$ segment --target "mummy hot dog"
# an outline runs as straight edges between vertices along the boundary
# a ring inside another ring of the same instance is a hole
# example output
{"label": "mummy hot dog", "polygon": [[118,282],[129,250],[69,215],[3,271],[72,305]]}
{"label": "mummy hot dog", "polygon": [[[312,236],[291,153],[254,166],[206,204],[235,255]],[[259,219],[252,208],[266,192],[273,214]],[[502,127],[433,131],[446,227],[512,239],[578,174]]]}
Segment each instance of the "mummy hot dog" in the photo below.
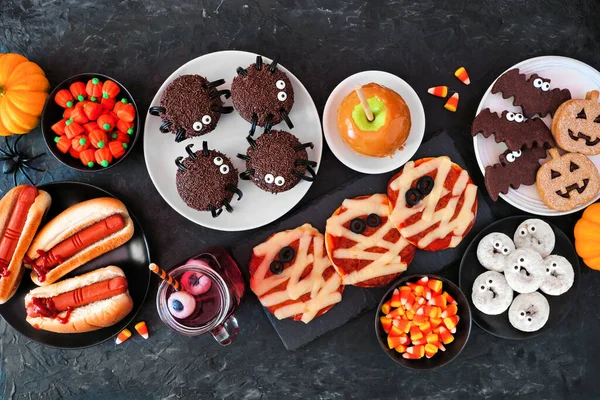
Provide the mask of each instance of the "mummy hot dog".
{"label": "mummy hot dog", "polygon": [[506,262],[507,256],[515,250],[515,246],[512,240],[506,234],[495,232],[485,236],[480,242],[477,249],[477,257],[482,266],[487,269],[499,272],[503,272]]}
{"label": "mummy hot dog", "polygon": [[574,283],[574,272],[573,267],[567,259],[558,255],[550,255],[544,259],[544,264],[546,275],[544,280],[540,287],[541,291],[549,295],[556,296],[560,295],[568,291]]}
{"label": "mummy hot dog", "polygon": [[522,248],[516,250],[508,256],[506,265],[504,271],[505,276],[508,283],[512,289],[519,293],[530,293],[535,291],[540,288],[546,276],[543,260],[540,255],[531,249]]}
{"label": "mummy hot dog", "polygon": [[474,282],[472,292],[472,297],[473,303],[478,310],[488,315],[497,315],[502,313],[508,309],[513,299],[513,291],[502,274],[495,271],[488,271],[478,276]]}
{"label": "mummy hot dog", "polygon": [[0,304],[3,304],[13,296],[21,280],[24,270],[22,266],[22,260],[33,239],[43,217],[51,203],[51,198],[47,193],[29,185],[20,185],[7,192],[0,202]]}
{"label": "mummy hot dog", "polygon": [[109,266],[54,284],[34,289],[25,297],[26,321],[37,329],[60,333],[79,333],[92,331],[113,325],[123,319],[133,309],[133,302],[128,291],[128,283],[124,273],[119,267]]}
{"label": "mummy hot dog", "polygon": [[534,332],[542,328],[546,323],[549,317],[550,308],[547,299],[537,291],[532,293],[518,295],[514,300],[509,310],[509,320],[512,326],[519,330],[526,332]]}
{"label": "mummy hot dog", "polygon": [[539,219],[528,219],[521,223],[518,227],[514,235],[514,243],[517,249],[525,248],[530,249],[538,253],[543,258],[550,255],[555,245],[555,236],[553,230],[548,223]]}
{"label": "mummy hot dog", "polygon": [[115,198],[96,198],[75,205],[62,212],[41,229],[28,250],[25,265],[32,269],[31,278],[38,286],[50,285],[71,271],[99,256],[120,246],[128,241],[133,235],[134,230],[133,223],[124,204]]}

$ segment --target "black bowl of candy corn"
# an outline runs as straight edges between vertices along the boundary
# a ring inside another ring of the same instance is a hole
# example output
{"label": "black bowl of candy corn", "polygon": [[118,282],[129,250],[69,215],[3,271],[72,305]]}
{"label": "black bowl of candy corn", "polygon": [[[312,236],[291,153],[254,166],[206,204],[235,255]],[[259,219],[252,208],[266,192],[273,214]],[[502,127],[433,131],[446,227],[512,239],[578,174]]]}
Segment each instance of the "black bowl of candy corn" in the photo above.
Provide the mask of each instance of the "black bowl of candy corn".
{"label": "black bowl of candy corn", "polygon": [[72,168],[82,171],[100,171],[117,165],[131,150],[138,138],[140,125],[138,109],[130,92],[116,80],[105,75],[96,73],[83,73],[69,78],[54,88],[44,107],[41,120],[42,133],[50,152],[62,163]]}
{"label": "black bowl of candy corn", "polygon": [[457,286],[447,279],[433,275],[413,275],[403,277],[392,284],[380,302],[375,320],[375,327],[377,338],[383,350],[397,363],[410,369],[432,369],[440,367],[448,363],[458,356],[464,347],[469,337],[471,329],[471,313],[467,299]]}

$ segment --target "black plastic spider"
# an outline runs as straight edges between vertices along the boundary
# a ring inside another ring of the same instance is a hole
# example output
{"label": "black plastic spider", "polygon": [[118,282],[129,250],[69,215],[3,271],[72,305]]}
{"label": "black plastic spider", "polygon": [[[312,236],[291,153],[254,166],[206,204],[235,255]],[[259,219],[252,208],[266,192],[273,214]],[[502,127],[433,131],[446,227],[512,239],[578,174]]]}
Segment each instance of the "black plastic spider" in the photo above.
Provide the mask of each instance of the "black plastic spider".
{"label": "black plastic spider", "polygon": [[5,174],[13,173],[14,186],[17,186],[17,173],[20,171],[33,186],[35,184],[25,170],[29,169],[40,172],[44,172],[47,170],[38,168],[31,165],[31,162],[47,153],[43,153],[29,158],[25,153],[21,152],[16,148],[23,135],[18,135],[17,139],[15,139],[12,145],[9,142],[8,137],[5,137],[6,149],[0,148],[0,162],[5,162],[1,171]]}

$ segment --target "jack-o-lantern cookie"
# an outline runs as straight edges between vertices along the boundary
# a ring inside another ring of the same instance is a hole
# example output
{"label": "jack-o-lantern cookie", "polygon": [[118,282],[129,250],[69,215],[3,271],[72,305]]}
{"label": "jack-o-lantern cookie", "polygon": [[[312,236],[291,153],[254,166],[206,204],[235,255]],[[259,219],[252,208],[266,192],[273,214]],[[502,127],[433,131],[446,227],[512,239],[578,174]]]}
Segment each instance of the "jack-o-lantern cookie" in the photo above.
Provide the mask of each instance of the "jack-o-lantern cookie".
{"label": "jack-o-lantern cookie", "polygon": [[476,217],[478,203],[477,198],[477,187],[473,183],[466,170],[451,161],[449,157],[443,156],[436,158],[426,158],[408,162],[399,173],[392,177],[388,185],[388,192],[391,208],[390,218],[400,232],[403,237],[420,249],[431,251],[443,250],[457,246],[467,234],[473,225]]}
{"label": "jack-o-lantern cookie", "polygon": [[491,88],[491,94],[501,93],[502,97],[506,99],[513,96],[513,105],[522,107],[524,117],[532,118],[538,113],[542,118],[549,114],[553,115],[557,108],[564,102],[571,99],[571,94],[569,90],[557,88],[551,89],[551,80],[540,76],[536,74],[532,74],[528,79],[526,74],[522,74],[519,69],[511,69],[499,77]]}
{"label": "jack-o-lantern cookie", "polygon": [[414,256],[416,248],[405,239],[401,235],[389,218],[390,211],[388,197],[384,194],[376,194],[369,196],[363,196],[352,199],[346,199],[327,221],[325,236],[327,252],[335,268],[342,277],[344,284],[366,287],[376,287],[385,286],[407,269]]}
{"label": "jack-o-lantern cookie", "polygon": [[561,156],[557,149],[549,149],[552,159],[541,166],[537,173],[537,185],[538,191],[543,202],[549,207],[558,211],[567,211],[586,203],[594,199],[600,189],[600,174],[594,163],[586,155],[575,153],[568,153]]}
{"label": "jack-o-lantern cookie", "polygon": [[277,319],[291,318],[306,323],[328,311],[333,305],[341,301],[343,288],[342,279],[333,266],[326,253],[324,236],[309,224],[305,224],[297,228],[277,233],[270,237],[264,242],[254,248],[249,267],[250,277],[250,286],[261,302]]}
{"label": "jack-o-lantern cookie", "polygon": [[567,151],[572,152],[581,153],[587,155],[595,155],[600,154],[600,105],[598,102],[599,92],[595,90],[587,93],[585,99],[575,99],[567,101],[560,106],[557,110],[552,121],[552,133],[559,147]]}

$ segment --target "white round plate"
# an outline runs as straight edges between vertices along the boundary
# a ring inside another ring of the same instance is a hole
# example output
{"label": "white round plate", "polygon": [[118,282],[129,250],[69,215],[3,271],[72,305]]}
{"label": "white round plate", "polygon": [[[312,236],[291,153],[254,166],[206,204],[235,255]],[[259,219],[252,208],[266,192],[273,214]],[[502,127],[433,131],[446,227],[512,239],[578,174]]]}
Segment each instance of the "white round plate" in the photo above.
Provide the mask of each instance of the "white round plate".
{"label": "white round plate", "polygon": [[[202,142],[207,140],[209,149],[216,149],[227,155],[240,173],[245,171],[245,162],[235,156],[239,153],[245,154],[249,146],[246,138],[251,125],[235,112],[222,115],[215,130],[207,134],[175,143],[173,133],[164,134],[160,132],[161,118],[147,114],[144,132],[144,153],[148,172],[157,190],[169,205],[183,216],[200,225],[221,231],[241,231],[261,227],[279,218],[295,206],[304,196],[311,186],[311,182],[303,181],[290,190],[276,195],[263,191],[249,181],[239,180],[238,187],[243,193],[243,197],[239,202],[235,194],[232,201],[233,213],[224,212],[217,218],[212,218],[211,213],[198,211],[187,206],[179,196],[176,187],[175,179],[177,168],[174,161],[179,156],[186,156],[185,146],[194,143],[194,150],[202,150]],[[157,92],[150,106],[158,106],[162,95],[167,85],[180,75],[189,74],[199,74],[210,80],[225,79],[226,83],[218,87],[219,90],[230,88],[238,66],[246,67],[256,61],[256,54],[240,51],[222,51],[204,55],[186,63],[169,76]],[[288,131],[298,137],[301,143],[311,142],[315,145],[313,149],[307,149],[309,159],[320,163],[323,145],[321,125],[317,109],[309,93],[299,80],[279,63],[278,68],[287,74],[293,86],[294,94],[294,104],[289,115],[294,125],[292,130],[283,122],[272,128]],[[262,128],[257,127],[255,138],[262,134]],[[231,105],[231,99],[226,99],[224,105]],[[271,59],[263,57],[264,63],[270,63]]]}
{"label": "white round plate", "polygon": [[[584,98],[587,91],[600,88],[600,72],[586,64],[570,58],[558,56],[542,56],[523,61],[509,68],[505,72],[511,69],[518,68],[520,72],[529,75],[536,73],[545,78],[551,79],[551,88],[565,88],[570,90],[572,98]],[[521,210],[534,214],[544,216],[557,216],[569,214],[579,211],[600,198],[600,193],[589,203],[579,206],[571,210],[562,212],[551,209],[544,204],[538,193],[536,185],[526,186],[521,185],[517,190],[510,188],[506,195],[500,193],[500,197],[513,206]],[[505,143],[496,143],[492,137],[484,138],[481,134],[473,137],[475,155],[482,173],[484,175],[485,167],[499,162],[499,155],[507,149]],[[500,113],[505,110],[521,112],[521,108],[512,105],[513,98],[503,99],[501,94],[491,94],[491,89],[495,82],[495,80],[485,93],[477,110],[477,115],[482,109],[489,108],[494,112]],[[589,157],[600,170],[600,156]],[[548,115],[543,119],[547,126],[551,125],[552,118]]]}
{"label": "white round plate", "polygon": [[[326,102],[323,118],[323,127],[326,140],[333,153],[343,164],[356,171],[368,174],[377,174],[389,172],[403,166],[415,154],[423,139],[425,128],[425,113],[419,97],[410,85],[400,78],[390,73],[379,71],[365,71],[353,75],[342,81],[333,91]],[[364,85],[373,82],[384,86],[398,93],[405,101],[411,113],[411,129],[407,140],[402,149],[397,151],[390,157],[381,158],[365,156],[355,152],[342,140],[337,124],[337,118],[338,110],[344,98],[353,91],[356,85]]]}

